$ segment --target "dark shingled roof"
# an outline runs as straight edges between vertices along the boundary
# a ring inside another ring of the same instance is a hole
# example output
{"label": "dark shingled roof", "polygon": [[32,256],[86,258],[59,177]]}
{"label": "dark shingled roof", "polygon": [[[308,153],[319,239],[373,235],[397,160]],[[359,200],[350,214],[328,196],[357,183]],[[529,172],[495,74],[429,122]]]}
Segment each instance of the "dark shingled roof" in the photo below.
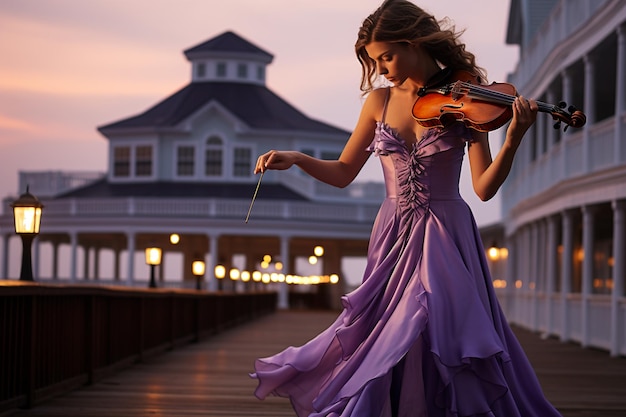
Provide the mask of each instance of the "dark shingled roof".
{"label": "dark shingled roof", "polygon": [[228,31],[220,35],[184,51],[184,53],[188,58],[190,54],[210,52],[230,52],[254,54],[262,55],[270,60],[274,57],[269,53],[258,47],[234,33],[230,31]]}
{"label": "dark shingled roof", "polygon": [[[230,183],[171,182],[167,181],[140,183],[110,183],[105,179],[101,179],[83,187],[68,192],[56,197],[57,199],[68,198],[102,198],[129,197],[212,198],[234,198],[251,199],[257,183],[242,184]],[[265,183],[258,191],[257,199],[290,200],[306,201],[308,199],[284,186],[279,184]]]}
{"label": "dark shingled roof", "polygon": [[131,128],[157,128],[173,127],[187,118],[203,106],[212,101],[218,102],[250,127],[255,129],[288,130],[302,131],[331,134],[350,135],[347,131],[309,118],[264,86],[244,83],[218,82],[193,82],[141,114],[97,128],[103,134],[111,130]]}

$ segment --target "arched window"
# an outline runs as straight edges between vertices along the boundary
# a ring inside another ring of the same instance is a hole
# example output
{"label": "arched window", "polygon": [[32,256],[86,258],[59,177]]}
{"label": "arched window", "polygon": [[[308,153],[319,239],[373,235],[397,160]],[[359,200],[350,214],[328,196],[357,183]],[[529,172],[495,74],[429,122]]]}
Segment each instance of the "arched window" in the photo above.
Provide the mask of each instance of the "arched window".
{"label": "arched window", "polygon": [[223,143],[222,139],[216,136],[211,136],[206,140],[205,159],[205,176],[223,176]]}

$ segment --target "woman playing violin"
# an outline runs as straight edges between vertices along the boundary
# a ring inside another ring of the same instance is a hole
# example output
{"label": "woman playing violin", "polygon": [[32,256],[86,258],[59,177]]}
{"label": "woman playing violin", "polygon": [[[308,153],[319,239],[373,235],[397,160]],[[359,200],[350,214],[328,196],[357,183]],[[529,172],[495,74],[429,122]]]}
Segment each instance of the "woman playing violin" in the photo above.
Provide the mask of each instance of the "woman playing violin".
{"label": "woman playing violin", "polygon": [[[495,295],[477,226],[458,189],[461,164],[467,148],[474,191],[483,201],[493,197],[509,173],[514,155],[526,131],[536,119],[537,102],[519,96],[512,103],[512,116],[501,151],[492,159],[487,134],[457,122],[429,129],[417,123],[411,114],[420,90],[438,76],[443,68],[470,72],[482,80],[484,75],[453,29],[442,28],[435,18],[408,0],[387,0],[362,22],[355,47],[362,69],[361,89],[367,95],[358,122],[338,161],[320,160],[295,151],[269,151],[258,158],[255,173],[296,166],[320,181],[343,188],[353,181],[371,153],[380,159],[388,191],[372,230],[363,282],[356,290],[342,297],[344,309],[329,328],[303,346],[291,347],[271,357],[256,360],[254,377],[260,381],[255,394],[261,399],[270,394],[289,397],[298,416],[352,416],[356,417],[411,416],[454,416],[547,417],[560,415],[544,398],[533,371],[505,319]],[[378,76],[384,76],[392,87],[376,87]]]}

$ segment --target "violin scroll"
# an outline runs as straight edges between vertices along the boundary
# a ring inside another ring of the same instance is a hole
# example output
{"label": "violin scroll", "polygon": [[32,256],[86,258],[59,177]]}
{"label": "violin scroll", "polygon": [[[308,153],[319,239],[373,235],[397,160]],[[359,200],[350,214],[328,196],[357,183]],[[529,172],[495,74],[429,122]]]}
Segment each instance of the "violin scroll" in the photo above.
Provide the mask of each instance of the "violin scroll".
{"label": "violin scroll", "polygon": [[567,105],[563,100],[551,109],[546,111],[552,114],[553,118],[557,122],[553,125],[555,129],[560,129],[562,122],[566,124],[564,128],[564,133],[569,126],[579,128],[585,125],[586,121],[586,115],[582,111],[578,110],[575,106],[571,105],[567,108],[567,111],[564,110]]}

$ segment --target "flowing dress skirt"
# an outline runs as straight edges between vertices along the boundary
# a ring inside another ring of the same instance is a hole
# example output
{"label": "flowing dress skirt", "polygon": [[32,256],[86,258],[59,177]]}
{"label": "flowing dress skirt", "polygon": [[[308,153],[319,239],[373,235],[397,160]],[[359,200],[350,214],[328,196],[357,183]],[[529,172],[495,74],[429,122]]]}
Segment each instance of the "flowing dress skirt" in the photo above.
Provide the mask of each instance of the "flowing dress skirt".
{"label": "flowing dress skirt", "polygon": [[387,188],[387,197],[382,204],[372,231],[363,282],[356,290],[342,297],[343,310],[333,324],[312,340],[300,347],[290,347],[273,356],[256,360],[253,376],[260,381],[254,395],[261,399],[269,395],[289,397],[298,417],[346,416],[361,417],[470,417],[548,417],[560,415],[545,399],[533,370],[507,323],[496,298],[478,229],[469,208],[459,195],[458,184],[465,145],[470,135],[461,124],[447,129],[432,129],[411,149],[384,123],[380,122],[370,150],[380,157]]}

